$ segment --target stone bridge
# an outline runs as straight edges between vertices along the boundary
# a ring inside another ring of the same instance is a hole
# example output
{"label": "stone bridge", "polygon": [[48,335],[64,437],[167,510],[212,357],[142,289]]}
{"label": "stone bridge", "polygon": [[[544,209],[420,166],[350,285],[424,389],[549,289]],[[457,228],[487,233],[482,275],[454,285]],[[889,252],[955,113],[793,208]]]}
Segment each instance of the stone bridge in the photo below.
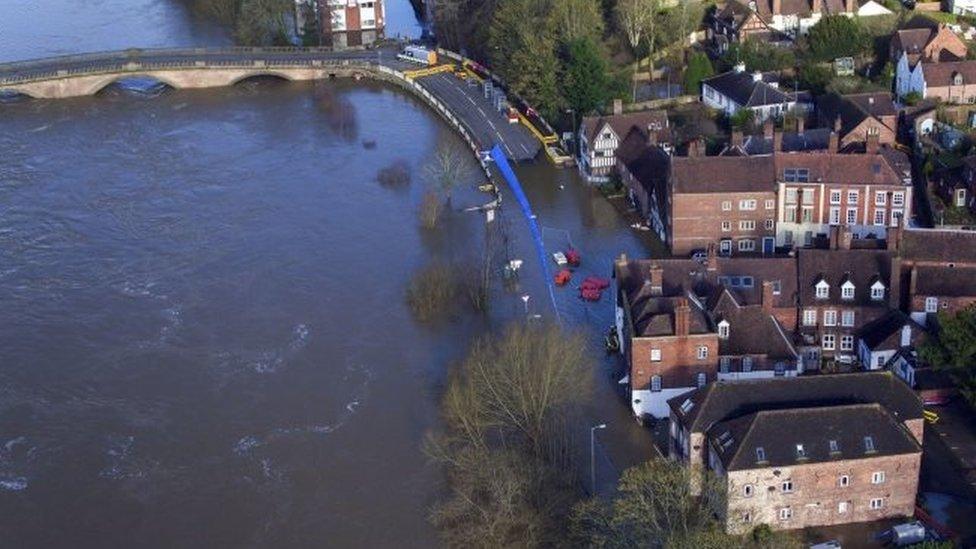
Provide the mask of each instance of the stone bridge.
{"label": "stone bridge", "polygon": [[445,72],[412,76],[411,71],[420,67],[396,59],[397,49],[392,47],[338,52],[323,48],[232,48],[138,49],[56,57],[27,61],[0,64],[0,95],[22,95],[37,99],[56,99],[93,95],[116,81],[136,77],[149,77],[177,89],[194,89],[227,86],[252,77],[272,76],[294,81],[316,80],[340,77],[377,78],[392,82],[415,93],[457,129],[475,152],[485,151],[498,143],[513,162],[534,159],[542,146],[529,129],[519,124],[511,124],[476,87]]}

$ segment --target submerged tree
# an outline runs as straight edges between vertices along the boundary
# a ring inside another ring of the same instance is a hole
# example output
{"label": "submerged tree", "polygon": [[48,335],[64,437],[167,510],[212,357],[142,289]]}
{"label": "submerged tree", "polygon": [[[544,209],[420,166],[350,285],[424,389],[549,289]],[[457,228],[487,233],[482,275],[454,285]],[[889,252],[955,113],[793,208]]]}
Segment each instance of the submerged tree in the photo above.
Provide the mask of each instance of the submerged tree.
{"label": "submerged tree", "polygon": [[453,191],[457,185],[470,176],[470,166],[468,162],[468,152],[453,142],[440,144],[435,152],[434,157],[426,167],[426,171],[431,183],[443,194],[449,206]]}

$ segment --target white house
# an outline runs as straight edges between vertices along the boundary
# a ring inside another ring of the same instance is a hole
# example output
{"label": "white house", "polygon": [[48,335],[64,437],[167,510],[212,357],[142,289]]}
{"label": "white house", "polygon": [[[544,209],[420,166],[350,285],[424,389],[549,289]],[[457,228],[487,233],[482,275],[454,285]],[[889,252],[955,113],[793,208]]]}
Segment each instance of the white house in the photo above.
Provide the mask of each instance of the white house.
{"label": "white house", "polygon": [[709,78],[702,81],[701,101],[707,106],[723,111],[728,116],[732,116],[743,109],[750,109],[758,121],[779,117],[797,106],[797,100],[794,94],[780,90],[778,83],[773,75],[759,72],[747,73],[744,64],[739,63],[732,71]]}
{"label": "white house", "polygon": [[613,114],[606,116],[589,116],[582,118],[577,137],[579,143],[578,166],[582,175],[590,182],[605,182],[617,171],[619,160],[617,150],[632,132],[639,132],[642,142],[652,141],[669,151],[670,130],[666,111],[643,111],[623,114],[621,101],[616,99],[613,103]]}
{"label": "white house", "polygon": [[865,369],[872,370],[878,370],[884,368],[901,349],[912,348],[921,343],[925,336],[923,328],[900,311],[892,310],[876,320],[865,325],[858,332],[858,358]]}

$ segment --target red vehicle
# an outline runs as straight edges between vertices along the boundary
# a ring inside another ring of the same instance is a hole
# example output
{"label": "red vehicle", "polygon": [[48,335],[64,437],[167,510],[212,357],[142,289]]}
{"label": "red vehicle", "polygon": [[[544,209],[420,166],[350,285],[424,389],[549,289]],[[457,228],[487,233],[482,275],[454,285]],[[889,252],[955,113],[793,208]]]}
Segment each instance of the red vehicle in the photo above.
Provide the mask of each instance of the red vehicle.
{"label": "red vehicle", "polygon": [[556,274],[554,278],[555,284],[559,286],[564,286],[570,281],[571,277],[571,272],[567,269],[563,269]]}
{"label": "red vehicle", "polygon": [[581,262],[581,256],[579,252],[573,248],[569,248],[565,253],[567,261],[570,265],[574,267],[578,267]]}

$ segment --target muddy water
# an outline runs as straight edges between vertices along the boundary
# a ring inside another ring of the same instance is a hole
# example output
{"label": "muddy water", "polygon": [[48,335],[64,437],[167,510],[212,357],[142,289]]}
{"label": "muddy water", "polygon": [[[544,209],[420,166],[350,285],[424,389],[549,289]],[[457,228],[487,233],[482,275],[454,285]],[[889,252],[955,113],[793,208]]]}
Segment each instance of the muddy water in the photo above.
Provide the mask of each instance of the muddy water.
{"label": "muddy water", "polygon": [[[236,88],[142,96],[115,89],[95,98],[0,105],[0,485],[0,525],[10,546],[98,547],[431,546],[437,538],[424,519],[439,490],[440,475],[427,465],[419,446],[425,432],[436,425],[436,401],[448,362],[461,356],[472,337],[524,314],[520,295],[530,295],[529,312],[553,316],[525,230],[511,197],[501,219],[509,236],[508,254],[527,260],[521,286],[497,291],[490,318],[465,315],[455,322],[426,326],[414,322],[403,301],[408,276],[435,257],[471,262],[481,252],[483,217],[454,212],[442,234],[431,236],[417,229],[416,210],[424,189],[425,167],[438,145],[458,138],[420,103],[394,90],[372,84],[305,85],[250,81]],[[141,45],[221,44],[227,39],[220,31],[193,21],[173,3],[147,1],[140,12],[129,2],[93,1],[0,6],[0,50],[6,59]],[[573,244],[584,253],[584,274],[608,274],[610,258],[622,251],[639,256],[644,249],[603,199],[580,187],[574,173],[539,164],[518,168],[552,251]],[[583,304],[568,289],[557,292],[555,308],[567,325],[589,330],[598,389],[590,414],[593,423],[608,422],[597,451],[600,482],[649,453],[646,433],[634,427],[614,389],[615,363],[599,353],[600,330],[612,321],[611,303]],[[407,189],[391,190],[375,183],[376,170],[398,159],[407,159],[414,181]],[[482,202],[474,176],[454,196],[457,208]]]}

